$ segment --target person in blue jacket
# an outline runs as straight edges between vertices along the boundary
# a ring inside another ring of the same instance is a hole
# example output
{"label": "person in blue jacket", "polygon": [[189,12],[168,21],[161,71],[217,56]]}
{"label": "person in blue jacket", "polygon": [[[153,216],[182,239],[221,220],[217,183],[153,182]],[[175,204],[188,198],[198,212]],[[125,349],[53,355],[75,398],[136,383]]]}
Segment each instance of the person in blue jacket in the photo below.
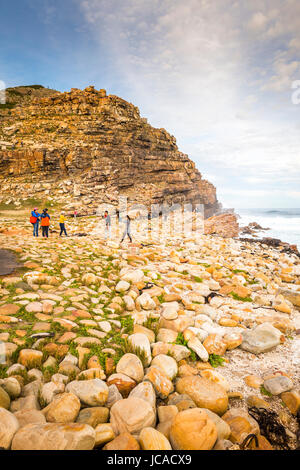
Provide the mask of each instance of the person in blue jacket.
{"label": "person in blue jacket", "polygon": [[38,237],[39,224],[41,213],[40,215],[37,208],[33,208],[35,209],[31,212],[30,222],[32,223],[33,227],[33,235],[34,237]]}

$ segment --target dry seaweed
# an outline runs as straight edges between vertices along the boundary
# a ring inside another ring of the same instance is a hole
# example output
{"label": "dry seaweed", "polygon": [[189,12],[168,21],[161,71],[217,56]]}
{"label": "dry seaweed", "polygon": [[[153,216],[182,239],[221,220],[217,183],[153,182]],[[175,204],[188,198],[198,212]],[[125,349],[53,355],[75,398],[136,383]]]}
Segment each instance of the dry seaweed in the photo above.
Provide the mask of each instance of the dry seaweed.
{"label": "dry seaweed", "polygon": [[250,407],[249,412],[250,416],[256,420],[260,428],[260,433],[274,446],[279,448],[283,450],[290,450],[289,441],[288,443],[289,438],[283,425],[279,421],[278,416],[275,412],[271,411],[262,408]]}

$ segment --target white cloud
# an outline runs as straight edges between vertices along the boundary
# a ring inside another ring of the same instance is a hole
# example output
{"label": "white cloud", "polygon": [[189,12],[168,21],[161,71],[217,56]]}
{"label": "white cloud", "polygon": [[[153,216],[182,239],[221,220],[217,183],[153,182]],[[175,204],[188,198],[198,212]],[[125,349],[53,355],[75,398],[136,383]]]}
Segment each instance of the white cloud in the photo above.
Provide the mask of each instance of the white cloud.
{"label": "white cloud", "polygon": [[254,31],[259,31],[265,28],[266,25],[268,20],[267,21],[267,17],[261,12],[258,12],[254,13],[249,22],[249,28]]}
{"label": "white cloud", "polygon": [[[282,193],[289,197],[284,187],[299,182],[300,171],[299,132],[300,116],[291,104],[291,82],[300,77],[300,62],[295,55],[300,41],[300,2],[296,0],[254,0],[245,4],[233,0],[211,1],[203,0],[125,0],[85,0],[80,2],[84,16],[101,48],[105,46],[110,52],[120,79],[127,91],[126,98],[135,103],[154,126],[165,128],[176,136],[181,150],[189,154],[196,162],[199,169],[216,175],[213,182],[222,176],[224,192],[231,182],[223,179],[222,171],[232,171],[237,185],[255,184],[255,178],[260,175],[275,187],[281,185]],[[255,196],[263,198],[265,193],[259,188]]]}

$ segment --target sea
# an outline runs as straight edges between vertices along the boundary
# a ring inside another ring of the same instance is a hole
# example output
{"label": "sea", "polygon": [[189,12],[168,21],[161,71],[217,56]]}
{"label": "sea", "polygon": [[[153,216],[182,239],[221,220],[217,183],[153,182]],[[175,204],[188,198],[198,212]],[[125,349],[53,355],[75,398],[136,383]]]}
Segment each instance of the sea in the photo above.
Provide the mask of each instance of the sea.
{"label": "sea", "polygon": [[[235,212],[240,216],[239,223],[241,227],[246,226],[252,222],[256,222],[264,228],[268,228],[271,230],[261,231],[256,231],[258,238],[269,237],[280,239],[282,242],[286,242],[290,244],[295,244],[300,250],[300,208],[284,209],[273,209],[275,208],[264,209],[258,208],[260,209],[235,209]],[[251,235],[240,235],[243,237],[251,238]]]}

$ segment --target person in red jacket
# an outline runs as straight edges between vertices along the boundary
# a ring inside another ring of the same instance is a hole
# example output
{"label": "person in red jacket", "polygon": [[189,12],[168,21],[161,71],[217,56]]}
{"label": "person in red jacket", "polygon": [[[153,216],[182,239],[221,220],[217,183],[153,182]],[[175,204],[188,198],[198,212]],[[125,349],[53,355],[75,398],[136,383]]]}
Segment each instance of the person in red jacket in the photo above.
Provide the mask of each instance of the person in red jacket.
{"label": "person in red jacket", "polygon": [[48,238],[49,234],[50,219],[50,215],[48,213],[48,209],[44,209],[42,214],[41,217],[42,236]]}

